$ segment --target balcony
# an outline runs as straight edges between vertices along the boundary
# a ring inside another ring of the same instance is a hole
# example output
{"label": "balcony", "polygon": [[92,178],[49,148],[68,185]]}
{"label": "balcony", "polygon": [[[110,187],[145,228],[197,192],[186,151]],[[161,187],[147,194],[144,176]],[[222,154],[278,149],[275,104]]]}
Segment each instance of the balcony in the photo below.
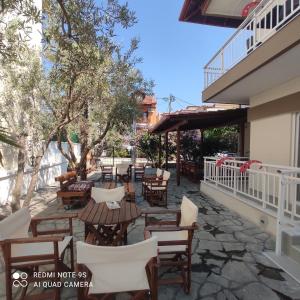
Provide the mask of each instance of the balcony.
{"label": "balcony", "polygon": [[270,38],[287,25],[291,21],[300,14],[300,0],[263,0],[256,8],[245,20],[230,39],[225,44],[213,57],[204,68],[204,87],[206,89],[254,51],[256,49],[265,43]]}

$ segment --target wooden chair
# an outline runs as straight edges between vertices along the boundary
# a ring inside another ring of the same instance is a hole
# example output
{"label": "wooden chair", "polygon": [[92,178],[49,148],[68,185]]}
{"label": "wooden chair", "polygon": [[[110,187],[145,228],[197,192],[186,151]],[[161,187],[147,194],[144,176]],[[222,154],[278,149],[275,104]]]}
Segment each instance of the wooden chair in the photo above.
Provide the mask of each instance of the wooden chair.
{"label": "wooden chair", "polygon": [[134,179],[135,181],[139,180],[143,180],[145,173],[145,165],[143,164],[135,164],[134,169]]}
{"label": "wooden chair", "polygon": [[113,166],[111,165],[101,165],[102,179],[102,181],[109,180],[113,181]]}
{"label": "wooden chair", "polygon": [[[9,216],[0,222],[0,229],[1,237],[0,244],[2,249],[5,267],[6,291],[6,300],[13,300],[13,292],[14,278],[11,276],[17,271],[25,273],[26,279],[21,298],[22,300],[26,295],[28,284],[32,282],[41,281],[41,279],[33,277],[33,272],[38,271],[41,266],[52,265],[54,268],[46,273],[54,272],[54,278],[49,278],[55,282],[59,282],[58,272],[68,271],[73,271],[74,269],[72,218],[77,217],[77,214],[71,214],[53,217],[37,217],[31,218],[30,213],[28,208],[23,208]],[[38,226],[41,222],[46,221],[65,220],[69,220],[67,228],[51,230],[39,230]],[[40,295],[45,300],[47,295],[59,300],[60,292],[60,288],[56,287],[53,292]],[[63,263],[66,249],[70,249],[70,268]],[[28,230],[31,225],[33,238],[28,235]],[[50,279],[45,277],[44,282]],[[62,234],[70,234],[67,236],[62,236]],[[53,234],[58,234],[55,236],[48,236]],[[39,295],[36,295],[36,299],[39,299]]]}
{"label": "wooden chair", "polygon": [[92,181],[77,181],[77,176],[76,171],[71,171],[55,178],[55,182],[56,181],[60,182],[60,189],[57,193],[57,197],[61,198],[64,206],[68,207],[74,204],[78,203],[84,206],[89,201],[91,193],[91,189],[94,184]]}
{"label": "wooden chair", "polygon": [[101,297],[100,299],[107,299],[114,294],[124,292],[133,292],[133,299],[148,299],[150,293],[150,300],[157,300],[157,266],[156,262],[157,254],[157,238],[151,238],[145,241],[133,245],[114,247],[105,247],[92,245],[81,242],[77,242],[77,272],[85,272],[89,275],[87,279],[82,279],[86,282],[92,282],[92,287],[78,288],[78,299],[82,300],[87,299],[98,299],[97,296]]}
{"label": "wooden chair", "polygon": [[145,190],[145,186],[151,181],[162,179],[162,176],[164,171],[162,169],[158,168],[156,169],[156,173],[151,175],[145,175],[145,173],[142,179],[142,195],[144,195]]}
{"label": "wooden chair", "polygon": [[157,178],[150,180],[149,179],[145,185],[144,192],[144,196],[151,206],[157,205],[158,206],[163,206],[167,207],[168,184],[168,183],[171,173],[167,171],[164,171],[162,177],[163,178]]}
{"label": "wooden chair", "polygon": [[116,164],[116,182],[118,179],[122,182],[128,182],[130,179],[130,165],[131,164],[127,163]]}
{"label": "wooden chair", "polygon": [[[176,267],[181,271],[181,276],[170,279],[162,279],[158,281],[158,284],[181,284],[188,295],[190,293],[191,283],[191,267],[192,241],[194,232],[197,228],[198,207],[194,203],[184,196],[182,202],[180,210],[165,210],[144,212],[145,214],[145,238],[149,238],[155,236],[158,240],[158,247],[159,251],[158,266],[161,267],[167,266]],[[167,214],[172,214],[176,215],[176,219],[173,221],[164,221],[150,222],[149,216],[158,215],[165,215]]]}
{"label": "wooden chair", "polygon": [[125,187],[123,186],[112,189],[109,189],[94,187],[93,186],[91,196],[95,201],[96,203],[103,202],[112,201],[110,202],[115,201],[120,202],[125,196]]}

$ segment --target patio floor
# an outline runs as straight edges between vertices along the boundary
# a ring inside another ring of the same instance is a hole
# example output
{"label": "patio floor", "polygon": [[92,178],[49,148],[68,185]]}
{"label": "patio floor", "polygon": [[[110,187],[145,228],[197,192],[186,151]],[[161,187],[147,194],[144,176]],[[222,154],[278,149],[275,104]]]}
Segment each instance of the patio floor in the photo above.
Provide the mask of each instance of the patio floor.
{"label": "patio floor", "polygon": [[[200,230],[194,235],[193,245],[192,270],[192,290],[190,295],[185,295],[180,286],[163,286],[159,288],[159,299],[163,300],[188,299],[219,300],[254,300],[300,299],[300,285],[266,258],[263,254],[264,250],[274,249],[274,241],[270,236],[255,225],[211,199],[207,198],[199,192],[199,184],[193,183],[182,177],[181,186],[177,188],[174,174],[169,185],[168,208],[174,208],[179,206],[183,195],[188,196],[199,208],[199,220]],[[60,202],[56,198],[56,187],[50,187],[39,191],[36,194],[31,207],[33,215],[49,215],[65,212]],[[143,240],[144,219],[140,218],[129,228],[128,239],[129,244]],[[74,223],[74,240],[83,240],[84,226],[77,219]],[[76,299],[76,288],[62,288],[62,299]],[[143,208],[149,207],[141,196],[141,183],[137,181],[136,186],[137,204]],[[0,300],[5,298],[3,265],[0,266]],[[96,180],[100,178],[100,174],[95,173],[89,178]],[[128,299],[127,295],[120,295],[117,299]],[[164,275],[172,270],[165,270]],[[54,224],[46,224],[47,228]],[[78,211],[74,209],[68,212]]]}

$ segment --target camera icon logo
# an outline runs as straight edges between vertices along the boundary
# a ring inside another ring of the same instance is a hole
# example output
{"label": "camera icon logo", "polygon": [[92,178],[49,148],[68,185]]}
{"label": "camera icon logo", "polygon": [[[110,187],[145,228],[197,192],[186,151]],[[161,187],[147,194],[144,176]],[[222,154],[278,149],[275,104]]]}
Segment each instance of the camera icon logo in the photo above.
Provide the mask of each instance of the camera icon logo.
{"label": "camera icon logo", "polygon": [[14,287],[26,287],[28,284],[27,280],[28,276],[28,274],[24,272],[19,273],[17,272],[16,272],[12,274],[13,282],[14,283],[12,283]]}

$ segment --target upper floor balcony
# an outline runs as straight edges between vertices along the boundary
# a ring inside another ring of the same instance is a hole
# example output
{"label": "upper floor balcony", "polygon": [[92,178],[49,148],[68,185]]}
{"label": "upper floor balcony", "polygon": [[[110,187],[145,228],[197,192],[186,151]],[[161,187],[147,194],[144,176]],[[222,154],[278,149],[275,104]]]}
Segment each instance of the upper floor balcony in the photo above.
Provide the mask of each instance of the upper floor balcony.
{"label": "upper floor balcony", "polygon": [[239,63],[260,47],[280,30],[287,26],[290,22],[300,14],[300,0],[262,0],[259,4],[244,21],[237,30],[225,44],[213,57],[204,68],[204,86],[206,90],[209,87],[220,78]]}

